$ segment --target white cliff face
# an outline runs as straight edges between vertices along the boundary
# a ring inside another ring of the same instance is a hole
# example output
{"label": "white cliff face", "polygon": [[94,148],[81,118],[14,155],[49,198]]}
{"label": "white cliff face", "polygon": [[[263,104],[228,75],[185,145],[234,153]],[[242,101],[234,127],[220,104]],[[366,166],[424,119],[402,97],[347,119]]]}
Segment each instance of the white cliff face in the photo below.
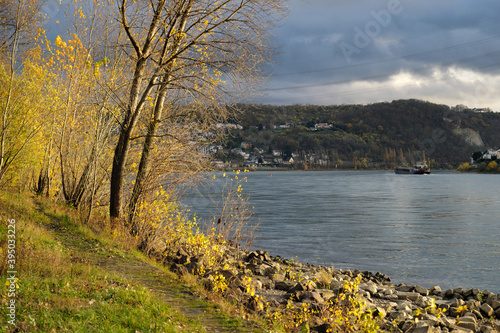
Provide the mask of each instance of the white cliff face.
{"label": "white cliff face", "polygon": [[465,142],[470,145],[473,146],[483,147],[484,143],[479,133],[471,129],[467,128],[458,128],[453,130],[453,133],[457,135],[462,136]]}

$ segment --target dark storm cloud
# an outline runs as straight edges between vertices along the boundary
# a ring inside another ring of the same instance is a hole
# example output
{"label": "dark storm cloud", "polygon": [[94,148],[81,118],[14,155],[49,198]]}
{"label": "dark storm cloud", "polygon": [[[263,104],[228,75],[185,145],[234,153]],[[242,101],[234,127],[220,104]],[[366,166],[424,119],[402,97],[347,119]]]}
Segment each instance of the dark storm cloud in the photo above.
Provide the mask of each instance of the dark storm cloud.
{"label": "dark storm cloud", "polygon": [[[403,98],[418,98],[446,104],[469,104],[481,107],[489,106],[500,111],[500,103],[495,94],[500,88],[500,1],[496,0],[438,0],[373,0],[369,1],[339,0],[290,0],[290,15],[287,22],[275,32],[281,53],[273,67],[273,75],[264,96],[256,102],[282,104],[300,103],[309,104],[366,103]],[[57,34],[64,34],[64,25],[54,23],[58,20],[63,23],[67,0],[47,0],[45,8],[50,20],[47,25],[49,37],[53,40]]]}
{"label": "dark storm cloud", "polygon": [[[494,74],[500,71],[500,25],[497,16],[500,11],[500,4],[497,0],[473,1],[446,0],[438,2],[426,0],[380,0],[367,2],[353,1],[305,1],[295,0],[291,2],[289,20],[278,32],[278,42],[282,47],[282,54],[274,68],[274,75],[270,85],[268,101],[294,97],[294,102],[300,102],[300,95],[323,94],[334,83],[346,86],[353,82],[386,83],[401,72],[406,72],[417,78],[429,78],[438,71],[445,73],[439,77],[446,77],[449,70],[455,68],[472,71],[478,74]],[[456,75],[450,75],[451,80],[457,79]]]}

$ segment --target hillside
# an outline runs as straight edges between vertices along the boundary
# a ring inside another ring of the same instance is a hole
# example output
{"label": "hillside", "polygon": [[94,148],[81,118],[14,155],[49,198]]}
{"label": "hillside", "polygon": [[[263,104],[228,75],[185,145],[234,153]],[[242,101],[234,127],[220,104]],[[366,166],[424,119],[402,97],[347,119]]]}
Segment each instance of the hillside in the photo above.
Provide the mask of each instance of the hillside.
{"label": "hillside", "polygon": [[239,105],[239,116],[231,121],[242,125],[243,129],[232,130],[226,146],[225,155],[219,154],[219,158],[238,160],[238,155],[228,153],[230,149],[241,148],[254,156],[249,159],[273,160],[281,153],[280,158],[285,159],[293,155],[293,165],[298,168],[307,167],[331,168],[337,166],[362,168],[366,167],[387,168],[421,159],[424,150],[427,158],[431,159],[434,167],[452,167],[468,160],[474,151],[500,146],[500,114],[461,107],[453,107],[417,100],[397,100],[397,101],[363,105],[344,105],[326,106],[304,105],[281,106],[267,105]]}

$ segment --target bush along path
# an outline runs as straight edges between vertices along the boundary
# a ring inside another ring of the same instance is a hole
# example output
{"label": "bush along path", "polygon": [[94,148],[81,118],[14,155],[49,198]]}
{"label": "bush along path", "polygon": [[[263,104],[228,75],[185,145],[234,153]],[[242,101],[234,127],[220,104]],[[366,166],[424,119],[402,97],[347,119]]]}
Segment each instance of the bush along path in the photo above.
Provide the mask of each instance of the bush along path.
{"label": "bush along path", "polygon": [[[16,218],[18,231],[17,248],[18,271],[15,325],[6,323],[8,298],[2,290],[2,303],[0,311],[2,332],[25,332],[32,331],[55,332],[63,331],[80,332],[260,332],[261,330],[223,313],[219,307],[196,296],[196,288],[190,287],[176,275],[141,255],[131,247],[117,245],[110,237],[95,235],[90,229],[75,222],[71,215],[71,211],[44,200],[4,193],[0,197],[0,216],[3,220]],[[6,228],[2,223],[1,259],[6,258]],[[4,278],[7,270],[4,259],[0,269]],[[2,284],[8,284],[3,277]]]}

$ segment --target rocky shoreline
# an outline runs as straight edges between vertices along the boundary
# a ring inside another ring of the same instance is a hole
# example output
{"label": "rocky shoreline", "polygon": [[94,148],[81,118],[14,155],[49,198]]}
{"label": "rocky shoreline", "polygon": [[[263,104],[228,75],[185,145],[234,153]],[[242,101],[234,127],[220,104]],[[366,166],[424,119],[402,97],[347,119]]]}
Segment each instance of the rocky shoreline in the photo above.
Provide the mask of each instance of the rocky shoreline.
{"label": "rocky shoreline", "polygon": [[[222,280],[228,288],[223,288],[223,294],[225,298],[244,305],[247,311],[265,316],[288,315],[292,318],[301,318],[296,323],[297,332],[330,332],[334,325],[325,317],[325,313],[335,312],[339,317],[344,307],[360,304],[358,309],[350,312],[360,311],[371,315],[377,323],[376,331],[428,333],[438,332],[467,333],[471,332],[500,333],[500,295],[492,293],[486,290],[458,288],[443,290],[438,286],[427,289],[419,285],[393,284],[387,275],[380,273],[362,272],[358,270],[337,270],[333,268],[302,263],[271,256],[265,251],[242,251],[232,247],[225,255],[224,269],[214,271],[206,270],[207,262],[203,256],[191,257],[181,249],[174,254],[163,257],[163,261],[179,274],[199,274],[201,268],[206,287],[216,291]],[[355,324],[344,331],[357,331],[362,329]],[[290,315],[290,311],[297,311],[297,316]]]}

